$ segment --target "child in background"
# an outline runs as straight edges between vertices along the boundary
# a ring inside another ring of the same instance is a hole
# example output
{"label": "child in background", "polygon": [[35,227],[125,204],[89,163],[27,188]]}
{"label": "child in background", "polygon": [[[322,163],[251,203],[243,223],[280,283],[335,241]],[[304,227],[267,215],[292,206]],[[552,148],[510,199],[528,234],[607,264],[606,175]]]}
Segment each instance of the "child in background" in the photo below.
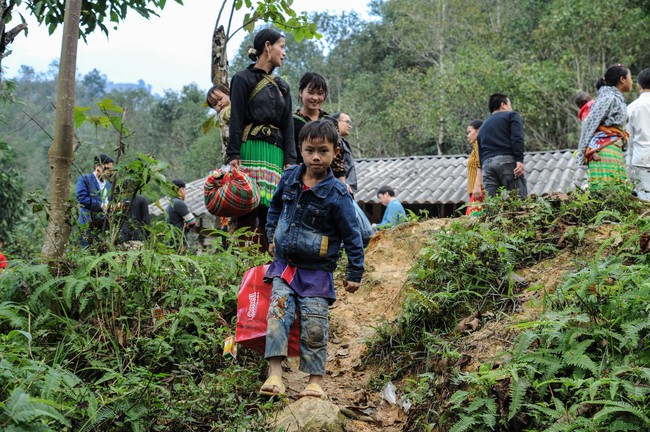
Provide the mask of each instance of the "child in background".
{"label": "child in background", "polygon": [[340,136],[332,121],[323,119],[307,123],[300,131],[300,149],[304,162],[285,171],[270,204],[266,227],[268,238],[272,240],[268,251],[275,257],[266,274],[265,280],[272,280],[273,286],[268,316],[265,356],[269,361],[269,375],[259,392],[269,396],[284,395],[286,388],[282,381],[282,362],[287,354],[289,332],[298,311],[300,323],[300,370],[309,374],[308,384],[299,396],[327,398],[322,386],[326,366],[328,331],[328,307],[335,299],[333,276],[343,241],[348,261],[344,284],[346,291],[352,293],[358,290],[363,273],[364,250],[352,199],[345,184],[335,178],[330,166],[339,149],[336,145]]}
{"label": "child in background", "polygon": [[222,161],[219,165],[226,162],[226,148],[228,144],[229,134],[229,126],[231,113],[230,98],[230,90],[223,84],[216,84],[209,89],[206,95],[206,102],[207,106],[215,110],[217,113],[221,127],[220,127],[222,142]]}
{"label": "child in background", "polygon": [[[585,118],[589,115],[590,110],[594,103],[594,99],[589,93],[585,92],[581,92],[576,95],[574,102],[579,109],[578,113],[578,117],[581,123],[583,122]],[[577,188],[581,188],[583,184],[585,176],[588,176],[587,170],[582,166],[578,166],[575,172],[573,181]],[[574,154],[575,158],[577,155],[577,150]]]}
{"label": "child in background", "polygon": [[[326,78],[318,72],[306,72],[301,78],[299,84],[299,100],[301,107],[295,111],[293,115],[294,127],[294,133],[297,157],[297,163],[299,164],[303,161],[300,149],[299,135],[303,126],[311,121],[325,118],[329,118],[334,122],[322,108],[324,102],[328,94],[328,84]],[[345,183],[345,176],[346,172],[344,160],[342,152],[337,152],[336,156],[332,162],[331,166],[334,176]],[[338,122],[334,123],[338,128]]]}
{"label": "child in background", "polygon": [[594,103],[593,97],[589,94],[585,92],[580,92],[575,98],[575,105],[579,108],[578,117],[581,123],[589,115],[590,110]]}

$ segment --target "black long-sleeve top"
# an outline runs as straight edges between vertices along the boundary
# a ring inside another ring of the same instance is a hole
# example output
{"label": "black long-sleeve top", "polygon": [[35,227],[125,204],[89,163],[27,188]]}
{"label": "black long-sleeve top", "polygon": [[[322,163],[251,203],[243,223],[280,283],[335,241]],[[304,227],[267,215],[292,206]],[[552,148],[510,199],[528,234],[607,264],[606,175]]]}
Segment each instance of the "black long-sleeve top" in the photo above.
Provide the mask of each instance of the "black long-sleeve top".
{"label": "black long-sleeve top", "polygon": [[278,85],[267,84],[249,103],[249,98],[260,80],[267,74],[264,70],[256,68],[251,64],[248,68],[237,73],[232,77],[230,89],[231,98],[231,114],[229,128],[229,140],[226,152],[228,162],[240,158],[240,151],[245,127],[250,124],[254,126],[269,125],[276,127],[271,135],[259,134],[252,138],[266,141],[283,149],[284,155],[284,164],[295,164],[296,158],[291,101],[289,86],[285,81],[278,77],[273,78]]}
{"label": "black long-sleeve top", "polygon": [[513,155],[516,162],[524,162],[524,135],[523,122],[519,113],[512,111],[499,111],[492,114],[481,126],[478,133],[479,153],[481,164],[492,157],[502,155]]}
{"label": "black long-sleeve top", "polygon": [[[297,158],[297,164],[303,163],[303,159],[300,150],[299,134],[303,127],[312,120],[298,110],[293,114],[294,126],[294,133]],[[331,167],[335,177],[338,178],[346,177],[346,169],[344,161],[343,148],[342,151],[337,154],[332,162]],[[330,115],[321,109],[319,111],[319,119],[322,119]],[[340,143],[336,144],[340,146]]]}
{"label": "black long-sleeve top", "polygon": [[124,222],[121,229],[121,241],[134,240],[144,241],[146,231],[143,228],[144,225],[150,225],[150,216],[148,208],[148,201],[143,195],[136,195],[132,201],[126,200],[128,201],[123,202],[123,208],[127,209],[127,215],[128,217]]}
{"label": "black long-sleeve top", "polygon": [[[296,151],[297,159],[297,164],[303,163],[303,159],[300,150],[299,134],[303,127],[312,120],[306,116],[299,109],[293,114],[294,130],[294,135]],[[326,118],[329,114],[321,109],[319,109],[319,115],[318,119]]]}

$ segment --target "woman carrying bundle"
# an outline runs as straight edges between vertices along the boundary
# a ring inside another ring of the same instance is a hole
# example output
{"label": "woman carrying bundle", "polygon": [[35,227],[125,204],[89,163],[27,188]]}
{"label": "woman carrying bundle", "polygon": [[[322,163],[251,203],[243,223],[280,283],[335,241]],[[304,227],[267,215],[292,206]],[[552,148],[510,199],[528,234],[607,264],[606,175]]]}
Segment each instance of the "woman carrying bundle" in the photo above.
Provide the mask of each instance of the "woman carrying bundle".
{"label": "woman carrying bundle", "polygon": [[231,112],[229,130],[229,143],[226,151],[228,163],[234,168],[239,168],[257,182],[260,194],[260,205],[253,211],[243,216],[237,217],[235,223],[237,228],[248,227],[256,234],[256,240],[261,246],[262,251],[268,251],[268,243],[265,232],[266,219],[269,203],[278,184],[284,168],[296,162],[296,153],[294,140],[291,98],[288,84],[280,78],[272,75],[274,68],[281,66],[286,57],[284,36],[272,29],[263,29],[257,33],[254,39],[254,46],[249,49],[249,56],[255,63],[234,75],[231,82]]}
{"label": "woman carrying bundle", "polygon": [[598,94],[588,116],[583,121],[577,157],[577,163],[582,166],[588,166],[589,172],[589,182],[591,190],[601,188],[606,184],[618,183],[628,180],[623,153],[623,147],[628,136],[625,130],[625,124],[627,120],[627,108],[623,94],[632,90],[632,82],[630,70],[619,63],[608,68],[603,77],[598,80],[596,84]]}

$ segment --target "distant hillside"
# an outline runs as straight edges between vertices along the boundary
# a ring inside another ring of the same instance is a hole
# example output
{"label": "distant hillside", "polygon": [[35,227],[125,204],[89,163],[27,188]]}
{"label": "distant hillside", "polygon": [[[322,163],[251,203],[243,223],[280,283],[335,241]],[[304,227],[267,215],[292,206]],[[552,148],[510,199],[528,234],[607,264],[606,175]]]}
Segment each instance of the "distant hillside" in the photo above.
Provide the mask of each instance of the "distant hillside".
{"label": "distant hillside", "polygon": [[109,80],[106,84],[106,92],[119,91],[125,91],[132,90],[143,89],[150,93],[152,88],[151,84],[147,84],[144,80],[140,79],[137,83],[116,83]]}

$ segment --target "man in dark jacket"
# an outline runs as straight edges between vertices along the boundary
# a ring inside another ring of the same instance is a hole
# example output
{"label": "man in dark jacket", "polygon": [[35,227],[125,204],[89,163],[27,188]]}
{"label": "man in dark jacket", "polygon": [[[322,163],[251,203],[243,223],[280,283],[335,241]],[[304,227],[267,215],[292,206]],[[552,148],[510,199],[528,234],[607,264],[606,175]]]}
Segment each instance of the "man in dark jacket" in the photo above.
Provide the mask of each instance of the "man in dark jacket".
{"label": "man in dark jacket", "polygon": [[483,181],[485,190],[488,195],[495,195],[498,189],[502,187],[508,190],[517,190],[521,198],[527,196],[527,187],[524,172],[524,135],[523,122],[519,113],[512,111],[511,102],[505,94],[495,93],[490,96],[488,104],[491,114],[479,129],[478,136],[479,152],[483,175]]}
{"label": "man in dark jacket", "polygon": [[120,242],[135,241],[140,242],[144,241],[147,233],[145,226],[150,225],[150,216],[148,208],[148,201],[143,195],[137,194],[138,188],[136,183],[132,179],[128,178],[123,181],[121,188],[115,187],[115,195],[121,202],[117,205],[121,212],[120,225]]}
{"label": "man in dark jacket", "polygon": [[111,183],[107,180],[110,176],[114,161],[111,157],[104,154],[99,154],[94,159],[94,168],[93,172],[79,175],[76,186],[76,198],[80,205],[78,222],[82,229],[82,244],[84,247],[89,245],[96,235],[98,231],[106,230],[108,227],[105,218],[105,212],[107,209],[111,191]]}
{"label": "man in dark jacket", "polygon": [[170,203],[166,206],[166,220],[169,224],[174,226],[182,231],[182,242],[178,241],[173,242],[172,247],[180,253],[184,253],[189,247],[187,236],[191,228],[195,226],[196,222],[195,217],[190,210],[188,206],[185,202],[186,194],[186,184],[181,180],[175,179],[173,182],[177,189],[178,194],[178,198],[174,197]]}
{"label": "man in dark jacket", "polygon": [[345,113],[340,112],[333,115],[332,118],[338,121],[338,126],[341,137],[340,143],[342,156],[345,170],[345,182],[349,187],[350,190],[353,195],[357,192],[357,176],[351,147],[346,138],[350,134],[352,127],[352,122],[350,116]]}

